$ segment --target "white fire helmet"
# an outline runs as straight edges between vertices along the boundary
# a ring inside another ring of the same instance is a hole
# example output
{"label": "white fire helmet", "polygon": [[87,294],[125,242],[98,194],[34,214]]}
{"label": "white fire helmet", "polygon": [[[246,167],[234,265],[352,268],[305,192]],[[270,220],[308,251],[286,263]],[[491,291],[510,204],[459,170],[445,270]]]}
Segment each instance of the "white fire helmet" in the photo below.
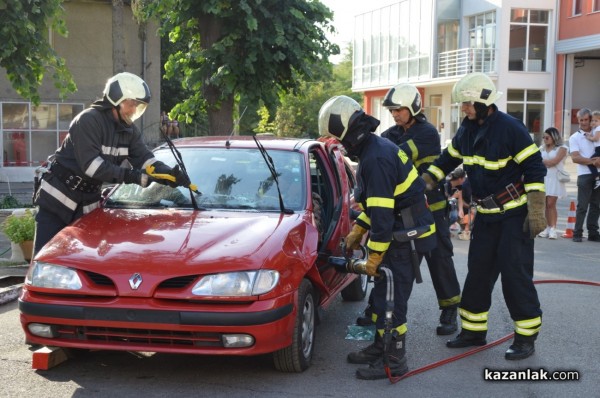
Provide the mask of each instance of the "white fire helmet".
{"label": "white fire helmet", "polygon": [[320,135],[322,136],[335,138],[339,140],[343,140],[350,126],[358,117],[364,113],[362,107],[353,99],[347,96],[342,95],[332,97],[323,104],[319,112],[318,126]]}
{"label": "white fire helmet", "polygon": [[422,102],[420,93],[416,87],[410,84],[402,83],[393,87],[387,92],[382,105],[389,110],[398,109],[404,107],[408,108],[413,117],[421,112]]}
{"label": "white fire helmet", "polygon": [[103,93],[110,103],[116,107],[124,101],[131,98],[137,102],[136,110],[134,114],[129,117],[131,122],[137,120],[145,111],[147,106],[150,101],[151,96],[149,88],[145,81],[139,77],[129,72],[123,72],[115,75],[108,80],[105,86]]}
{"label": "white fire helmet", "polygon": [[497,92],[494,84],[487,74],[477,72],[468,74],[461,78],[454,86],[452,92],[452,100],[454,103],[473,102],[477,102],[482,103],[488,106],[496,102],[503,92]]}

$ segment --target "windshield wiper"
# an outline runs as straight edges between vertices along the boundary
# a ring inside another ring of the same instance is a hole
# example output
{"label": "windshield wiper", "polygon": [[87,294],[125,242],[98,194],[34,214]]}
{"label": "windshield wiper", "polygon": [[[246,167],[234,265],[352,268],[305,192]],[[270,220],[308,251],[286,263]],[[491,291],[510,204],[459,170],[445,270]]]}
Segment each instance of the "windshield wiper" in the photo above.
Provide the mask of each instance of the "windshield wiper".
{"label": "windshield wiper", "polygon": [[263,146],[257,139],[255,135],[252,135],[253,138],[260,152],[268,167],[277,189],[278,196],[280,207],[280,211],[285,214],[294,214],[293,210],[285,208],[278,180],[278,175],[276,171],[274,163],[272,159]]}

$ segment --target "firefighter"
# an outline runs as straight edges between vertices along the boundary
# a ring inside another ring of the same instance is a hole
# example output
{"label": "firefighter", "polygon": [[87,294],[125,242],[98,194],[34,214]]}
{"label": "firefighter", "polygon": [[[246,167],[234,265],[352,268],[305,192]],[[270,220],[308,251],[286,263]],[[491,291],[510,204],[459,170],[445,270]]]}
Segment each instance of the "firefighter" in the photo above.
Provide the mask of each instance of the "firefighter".
{"label": "firefighter", "polygon": [[[133,123],[144,113],[151,96],[147,83],[135,74],[123,72],[108,79],[103,92],[103,98],[94,102],[90,107],[76,116],[69,127],[69,133],[56,151],[49,159],[48,171],[42,175],[40,186],[35,190],[34,203],[39,207],[36,219],[35,254],[39,251],[46,243],[66,226],[83,215],[99,207],[102,183],[134,183],[145,187],[152,181],[174,186],[189,186],[189,180],[177,167],[172,168],[155,159],[152,153],[144,143],[141,133]],[[149,165],[154,166],[154,173],[173,176],[174,182],[165,179],[155,180],[142,171]],[[121,167],[126,160],[132,167]]]}
{"label": "firefighter", "polygon": [[471,73],[466,75],[455,84],[452,93],[453,101],[461,104],[461,109],[466,116],[451,143],[433,163],[423,175],[429,188],[444,178],[462,162],[471,182],[473,200],[477,203],[477,214],[472,230],[468,256],[468,270],[459,307],[462,329],[456,338],[447,342],[447,347],[454,348],[485,345],[492,291],[499,274],[506,304],[514,322],[515,334],[513,343],[504,355],[507,360],[525,359],[534,353],[534,344],[542,323],[542,312],[533,280],[534,256],[534,239],[546,226],[544,215],[545,203],[544,177],[546,173],[539,150],[533,142],[526,127],[518,120],[500,111],[494,103],[501,95],[489,77],[482,73]]}
{"label": "firefighter", "polygon": [[[324,103],[319,113],[319,132],[321,136],[332,137],[340,141],[349,156],[359,158],[357,174],[358,187],[356,200],[363,208],[345,241],[348,249],[357,249],[365,233],[370,230],[369,238],[367,242],[368,256],[366,267],[367,274],[375,278],[373,301],[373,309],[377,330],[373,343],[362,350],[348,354],[348,362],[359,364],[369,364],[369,368],[357,369],[356,376],[360,379],[378,379],[387,377],[385,370],[388,363],[392,376],[400,376],[408,371],[405,349],[405,335],[407,331],[407,302],[411,293],[415,272],[411,258],[412,244],[420,252],[428,252],[435,247],[435,226],[432,214],[426,206],[424,193],[425,185],[407,155],[391,142],[372,133],[379,126],[379,120],[367,115],[356,101],[346,96],[336,96]],[[392,337],[389,349],[384,349],[385,314],[387,278],[379,276],[381,263],[393,273],[393,315],[389,331]],[[393,240],[392,235],[394,231],[411,227],[408,223],[423,227],[426,232],[412,243]]]}
{"label": "firefighter", "polygon": [[[383,132],[381,136],[389,139],[400,147],[411,159],[421,175],[428,167],[441,153],[440,137],[436,129],[421,112],[421,95],[415,86],[408,84],[399,84],[389,90],[384,99],[383,106],[389,110],[397,124]],[[437,335],[449,335],[457,331],[457,308],[460,301],[460,288],[453,261],[453,247],[450,236],[448,215],[449,207],[443,185],[445,181],[441,181],[435,189],[427,192],[427,198],[430,209],[434,216],[436,226],[437,246],[430,254],[425,256],[441,313],[436,331]]]}

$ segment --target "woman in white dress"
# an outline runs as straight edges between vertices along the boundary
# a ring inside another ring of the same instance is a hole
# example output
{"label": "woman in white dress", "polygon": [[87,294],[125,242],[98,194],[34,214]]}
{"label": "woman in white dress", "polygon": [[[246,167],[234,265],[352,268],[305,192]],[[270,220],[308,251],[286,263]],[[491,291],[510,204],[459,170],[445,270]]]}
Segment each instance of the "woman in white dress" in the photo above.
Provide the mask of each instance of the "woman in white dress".
{"label": "woman in white dress", "polygon": [[551,127],[546,129],[543,135],[544,144],[540,146],[543,162],[547,169],[547,173],[545,178],[546,202],[545,214],[547,222],[547,228],[537,236],[553,239],[557,238],[556,228],[557,220],[557,199],[566,196],[566,192],[565,183],[558,181],[557,169],[564,170],[564,165],[568,149],[563,143],[562,137],[556,128]]}

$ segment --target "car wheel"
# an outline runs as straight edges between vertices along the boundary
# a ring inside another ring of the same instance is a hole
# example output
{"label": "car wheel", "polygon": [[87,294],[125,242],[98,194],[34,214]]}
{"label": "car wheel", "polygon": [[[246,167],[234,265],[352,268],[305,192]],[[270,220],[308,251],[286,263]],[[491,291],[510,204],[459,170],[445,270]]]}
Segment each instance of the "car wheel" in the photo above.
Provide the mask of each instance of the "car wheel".
{"label": "car wheel", "polygon": [[274,353],[273,355],[275,367],[277,370],[285,372],[301,372],[307,369],[310,365],[314,349],[316,318],[316,302],[312,284],[304,278],[298,290],[298,304],[292,342],[291,345]]}
{"label": "car wheel", "polygon": [[344,301],[359,301],[363,300],[366,296],[367,291],[368,287],[368,275],[358,275],[358,277],[350,284],[341,291],[341,295]]}

